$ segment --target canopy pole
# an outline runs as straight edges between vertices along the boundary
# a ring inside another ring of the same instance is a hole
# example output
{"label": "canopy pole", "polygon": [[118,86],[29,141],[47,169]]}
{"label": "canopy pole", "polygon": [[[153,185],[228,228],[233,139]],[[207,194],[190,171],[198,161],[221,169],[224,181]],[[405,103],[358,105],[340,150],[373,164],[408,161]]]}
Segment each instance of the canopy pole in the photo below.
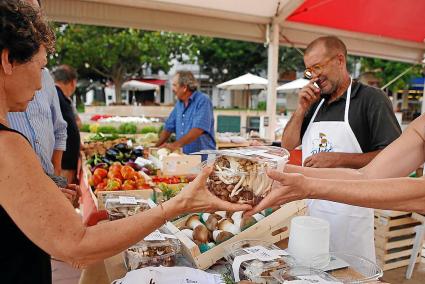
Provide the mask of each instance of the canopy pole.
{"label": "canopy pole", "polygon": [[[268,30],[269,34],[267,36],[269,40],[268,51],[268,70],[267,74],[268,78],[267,101],[267,107],[268,127],[264,124],[266,131],[266,138],[275,141],[275,130],[277,125],[276,118],[276,91],[277,83],[278,67],[279,45],[279,25],[277,20],[278,19],[274,18]],[[266,124],[266,120],[262,123]]]}

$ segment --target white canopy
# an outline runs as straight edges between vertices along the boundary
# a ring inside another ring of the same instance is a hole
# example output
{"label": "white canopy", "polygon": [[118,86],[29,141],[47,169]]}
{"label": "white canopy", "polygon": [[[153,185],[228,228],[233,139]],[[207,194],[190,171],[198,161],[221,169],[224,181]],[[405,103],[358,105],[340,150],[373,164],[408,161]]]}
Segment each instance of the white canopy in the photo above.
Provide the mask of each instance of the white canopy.
{"label": "white canopy", "polygon": [[300,89],[302,88],[309,83],[309,80],[302,78],[300,78],[284,84],[280,86],[275,90],[279,91],[292,90],[296,89]]}
{"label": "white canopy", "polygon": [[219,88],[230,90],[235,90],[256,89],[263,89],[267,88],[268,82],[268,80],[250,73],[246,74],[218,85],[216,86]]}
{"label": "white canopy", "polygon": [[157,85],[143,82],[135,80],[131,80],[126,82],[122,85],[122,89],[125,90],[140,91],[155,90],[159,87]]}

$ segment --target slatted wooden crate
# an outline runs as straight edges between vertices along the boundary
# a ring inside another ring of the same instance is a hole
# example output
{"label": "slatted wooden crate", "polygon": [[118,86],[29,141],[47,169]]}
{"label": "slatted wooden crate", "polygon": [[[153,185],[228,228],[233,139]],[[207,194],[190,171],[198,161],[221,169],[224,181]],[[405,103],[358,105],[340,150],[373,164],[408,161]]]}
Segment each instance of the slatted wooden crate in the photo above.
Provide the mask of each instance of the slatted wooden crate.
{"label": "slatted wooden crate", "polygon": [[206,269],[216,263],[216,261],[225,256],[226,252],[225,248],[232,244],[242,240],[253,239],[260,239],[265,242],[272,244],[283,240],[289,237],[290,223],[291,219],[296,216],[305,215],[306,209],[305,201],[295,201],[284,205],[279,209],[252,226],[226,241],[203,253],[202,254],[198,246],[183,233],[179,229],[184,226],[184,224],[187,218],[183,218],[173,223],[167,223],[168,229],[181,241],[183,253],[199,269]]}
{"label": "slatted wooden crate", "polygon": [[[415,236],[414,227],[421,223],[417,220],[412,218],[412,213],[406,212],[383,210],[375,210],[375,244],[377,259],[377,263],[381,266],[384,271],[401,267],[408,265],[412,250]],[[421,259],[420,254],[417,259],[417,263]]]}

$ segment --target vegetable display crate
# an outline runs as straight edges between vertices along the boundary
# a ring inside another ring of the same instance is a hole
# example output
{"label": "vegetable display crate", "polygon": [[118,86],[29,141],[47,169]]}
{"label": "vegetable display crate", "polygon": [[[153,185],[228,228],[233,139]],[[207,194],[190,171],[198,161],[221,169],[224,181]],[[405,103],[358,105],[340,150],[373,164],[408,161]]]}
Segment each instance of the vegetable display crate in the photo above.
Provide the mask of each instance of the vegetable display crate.
{"label": "vegetable display crate", "polygon": [[273,244],[285,239],[289,237],[289,231],[291,219],[296,216],[305,215],[306,209],[305,201],[294,201],[283,206],[257,223],[229,239],[202,253],[201,254],[200,247],[179,230],[184,227],[188,216],[178,220],[173,223],[167,223],[168,229],[182,242],[182,250],[184,254],[194,265],[196,267],[203,270],[208,268],[214,264],[220,259],[225,256],[226,252],[225,248],[232,244],[242,240],[251,239],[260,239],[266,243]]}
{"label": "vegetable display crate", "polygon": [[[375,210],[375,243],[377,262],[382,268],[384,271],[401,267],[408,265],[412,250],[415,236],[414,227],[421,223],[417,220],[412,218],[412,213],[386,210]],[[420,254],[417,258],[417,263],[421,259]]]}

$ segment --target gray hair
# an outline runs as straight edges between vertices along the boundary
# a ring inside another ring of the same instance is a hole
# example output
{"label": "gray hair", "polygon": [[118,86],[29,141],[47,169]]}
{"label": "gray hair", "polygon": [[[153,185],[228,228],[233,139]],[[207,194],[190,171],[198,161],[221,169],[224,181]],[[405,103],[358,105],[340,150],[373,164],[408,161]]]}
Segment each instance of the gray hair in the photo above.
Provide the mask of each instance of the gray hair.
{"label": "gray hair", "polygon": [[198,83],[195,78],[192,72],[184,70],[182,70],[176,72],[176,77],[178,74],[178,84],[181,86],[187,86],[190,91],[192,92],[196,91],[198,87]]}
{"label": "gray hair", "polygon": [[70,66],[66,65],[61,65],[59,66],[53,70],[52,74],[55,82],[61,82],[65,84],[67,84],[77,79],[77,73],[75,69]]}

